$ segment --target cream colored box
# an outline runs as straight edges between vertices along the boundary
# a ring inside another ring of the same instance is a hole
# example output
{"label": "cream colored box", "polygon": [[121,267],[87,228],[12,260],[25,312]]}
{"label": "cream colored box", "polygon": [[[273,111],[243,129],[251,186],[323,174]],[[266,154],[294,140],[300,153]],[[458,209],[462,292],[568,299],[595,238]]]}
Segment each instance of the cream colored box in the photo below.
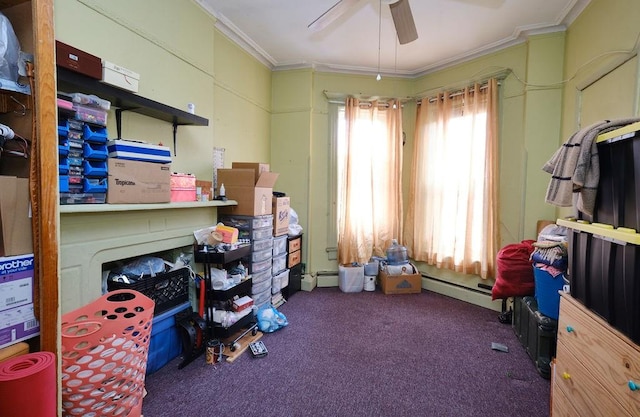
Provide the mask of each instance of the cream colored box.
{"label": "cream colored box", "polygon": [[102,82],[123,89],[136,93],[138,92],[140,75],[135,72],[108,61],[102,60]]}

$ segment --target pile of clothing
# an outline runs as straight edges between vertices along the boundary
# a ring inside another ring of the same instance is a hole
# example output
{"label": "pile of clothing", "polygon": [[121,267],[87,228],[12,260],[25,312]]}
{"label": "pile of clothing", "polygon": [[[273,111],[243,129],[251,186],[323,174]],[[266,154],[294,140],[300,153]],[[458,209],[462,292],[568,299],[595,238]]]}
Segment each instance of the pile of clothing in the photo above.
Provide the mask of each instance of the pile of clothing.
{"label": "pile of clothing", "polygon": [[538,240],[532,244],[534,249],[530,256],[534,267],[544,270],[554,277],[561,275],[566,273],[568,261],[567,246],[567,231],[565,227],[552,224],[542,229],[538,236]]}

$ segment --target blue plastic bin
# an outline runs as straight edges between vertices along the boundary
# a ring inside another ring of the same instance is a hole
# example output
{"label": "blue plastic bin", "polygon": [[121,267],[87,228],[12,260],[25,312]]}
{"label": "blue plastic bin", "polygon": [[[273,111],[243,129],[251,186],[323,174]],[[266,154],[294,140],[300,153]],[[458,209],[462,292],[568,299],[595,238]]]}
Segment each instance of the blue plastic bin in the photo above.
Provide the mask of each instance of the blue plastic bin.
{"label": "blue plastic bin", "polygon": [[175,315],[180,312],[190,307],[190,302],[187,301],[154,317],[152,324],[151,338],[149,348],[147,362],[146,374],[149,375],[157,371],[173,359],[180,355],[182,351],[182,346],[179,331],[176,325]]}
{"label": "blue plastic bin", "polygon": [[559,291],[562,290],[566,282],[565,281],[564,273],[554,277],[551,274],[544,270],[534,266],[535,292],[535,296],[538,306],[538,311],[542,314],[553,319],[557,320],[559,315],[559,304],[560,298]]}

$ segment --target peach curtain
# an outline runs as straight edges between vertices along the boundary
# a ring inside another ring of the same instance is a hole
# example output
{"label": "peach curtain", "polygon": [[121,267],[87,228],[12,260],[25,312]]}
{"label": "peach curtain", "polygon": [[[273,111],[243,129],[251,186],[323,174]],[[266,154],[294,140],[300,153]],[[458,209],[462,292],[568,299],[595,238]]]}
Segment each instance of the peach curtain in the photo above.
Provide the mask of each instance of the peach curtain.
{"label": "peach curtain", "polygon": [[498,219],[497,148],[498,133],[497,126],[497,80],[491,79],[484,87],[478,84],[455,93],[445,92],[432,99],[423,99],[418,107],[408,209],[404,233],[404,242],[411,258],[441,268],[451,269],[461,273],[478,275],[485,279],[494,276],[496,255],[499,239]]}
{"label": "peach curtain", "polygon": [[401,106],[394,101],[380,103],[376,101],[364,103],[350,96],[346,101],[345,109],[346,133],[338,148],[338,260],[340,264],[361,263],[367,262],[373,254],[382,256],[394,238],[401,241],[402,225],[402,113]]}

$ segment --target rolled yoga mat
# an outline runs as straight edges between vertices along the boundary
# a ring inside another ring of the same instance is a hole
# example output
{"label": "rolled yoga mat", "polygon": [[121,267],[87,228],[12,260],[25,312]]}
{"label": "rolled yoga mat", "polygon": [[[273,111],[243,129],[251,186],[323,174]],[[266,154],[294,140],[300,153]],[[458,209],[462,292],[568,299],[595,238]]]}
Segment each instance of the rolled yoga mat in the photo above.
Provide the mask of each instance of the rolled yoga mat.
{"label": "rolled yoga mat", "polygon": [[56,402],[56,356],[50,352],[35,352],[16,357],[0,362],[0,416],[5,417],[56,417]]}

